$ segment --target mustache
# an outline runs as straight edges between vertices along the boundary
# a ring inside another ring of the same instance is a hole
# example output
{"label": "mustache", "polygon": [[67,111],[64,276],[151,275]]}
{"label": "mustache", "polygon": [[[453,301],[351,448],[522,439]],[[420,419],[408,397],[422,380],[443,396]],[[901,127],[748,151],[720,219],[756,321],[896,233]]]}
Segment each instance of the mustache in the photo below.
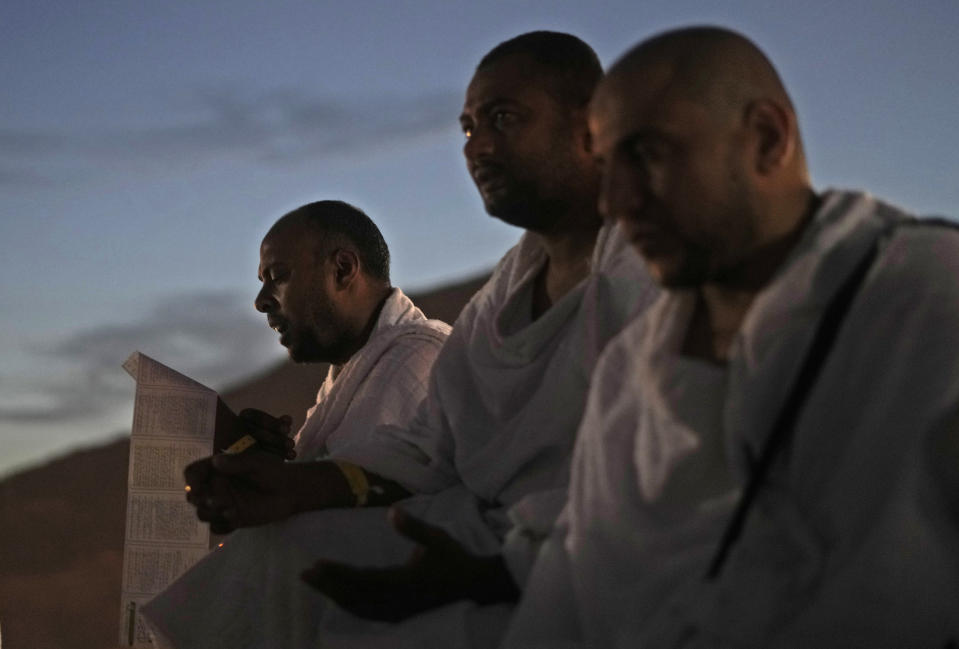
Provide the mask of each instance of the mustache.
{"label": "mustache", "polygon": [[490,179],[504,175],[505,171],[504,166],[494,162],[483,162],[472,166],[470,171],[471,175],[476,182],[483,182]]}

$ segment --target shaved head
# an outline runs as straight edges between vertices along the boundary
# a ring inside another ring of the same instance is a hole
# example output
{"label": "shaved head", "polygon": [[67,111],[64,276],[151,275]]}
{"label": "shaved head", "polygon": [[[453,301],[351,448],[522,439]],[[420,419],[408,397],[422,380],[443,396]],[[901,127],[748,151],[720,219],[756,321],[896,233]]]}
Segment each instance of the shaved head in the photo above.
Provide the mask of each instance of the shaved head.
{"label": "shaved head", "polygon": [[268,232],[267,237],[286,228],[295,227],[302,231],[302,236],[313,236],[328,243],[327,247],[347,244],[356,248],[363,266],[363,271],[371,277],[388,285],[390,280],[389,269],[390,261],[389,250],[378,227],[362,210],[346,202],[337,200],[323,200],[304,205],[281,217]]}
{"label": "shaved head", "polygon": [[698,100],[717,108],[742,106],[747,101],[760,97],[775,98],[793,107],[777,72],[763,52],[751,41],[738,33],[718,27],[693,27],[664,33],[640,44],[627,53],[615,66],[611,74],[656,65],[668,68],[672,80],[688,94],[689,98]]}
{"label": "shaved head", "polygon": [[[704,105],[716,121],[722,123],[740,118],[744,110],[753,102],[760,100],[773,101],[794,115],[795,108],[777,71],[765,54],[751,40],[736,32],[721,27],[701,26],[668,31],[641,43],[629,51],[611,68],[604,85],[611,86],[633,83],[637,78],[654,79],[662,93]],[[805,164],[801,142],[797,136],[796,155],[805,174]]]}
{"label": "shaved head", "polygon": [[812,198],[794,107],[775,68],[755,44],[733,31],[714,27],[694,27],[667,32],[640,43],[615,63],[599,86],[590,106],[589,121],[593,150],[603,167],[599,211],[618,222],[658,279],[666,286],[687,286],[713,282],[730,282],[751,272],[756,258],[798,230]]}

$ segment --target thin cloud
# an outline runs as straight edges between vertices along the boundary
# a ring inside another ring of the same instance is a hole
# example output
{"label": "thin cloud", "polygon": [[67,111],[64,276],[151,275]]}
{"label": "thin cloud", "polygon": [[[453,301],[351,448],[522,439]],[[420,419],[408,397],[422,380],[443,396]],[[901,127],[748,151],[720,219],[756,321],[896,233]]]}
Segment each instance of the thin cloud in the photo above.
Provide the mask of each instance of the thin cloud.
{"label": "thin cloud", "polygon": [[[34,186],[41,187],[50,186],[55,184],[49,174],[44,174],[37,171],[33,168],[22,166],[14,166],[0,162],[0,187],[6,186],[11,187]],[[0,142],[0,151],[4,145]]]}
{"label": "thin cloud", "polygon": [[234,293],[211,293],[180,295],[158,303],[147,318],[127,324],[106,326],[74,335],[36,352],[70,368],[54,379],[34,379],[28,384],[21,383],[17,391],[29,405],[5,405],[0,408],[0,421],[25,423],[56,422],[100,415],[131,399],[133,383],[120,366],[130,352],[139,350],[213,388],[217,388],[260,369],[269,361],[277,358],[277,344],[263,321],[252,315],[247,299]]}
{"label": "thin cloud", "polygon": [[59,170],[36,172],[50,162],[79,164],[93,158],[109,163],[165,166],[174,161],[196,163],[224,157],[244,157],[272,164],[282,164],[373,148],[411,139],[450,128],[454,122],[460,96],[451,91],[416,97],[377,96],[351,100],[317,97],[295,90],[276,91],[255,96],[244,95],[234,90],[220,88],[198,91],[191,100],[196,117],[170,124],[105,131],[0,130],[0,184],[12,184],[19,179],[59,174]]}

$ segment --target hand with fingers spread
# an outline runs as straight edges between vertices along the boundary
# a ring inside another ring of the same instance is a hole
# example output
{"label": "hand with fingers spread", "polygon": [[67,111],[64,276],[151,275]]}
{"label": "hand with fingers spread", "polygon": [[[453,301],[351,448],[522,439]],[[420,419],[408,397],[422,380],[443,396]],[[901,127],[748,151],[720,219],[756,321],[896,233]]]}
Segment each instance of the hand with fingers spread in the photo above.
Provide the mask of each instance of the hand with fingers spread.
{"label": "hand with fingers spread", "polygon": [[518,600],[519,592],[500,555],[482,556],[473,555],[442,529],[429,525],[394,506],[389,513],[391,522],[398,533],[419,544],[405,564],[386,568],[359,568],[336,562],[320,560],[310,569],[302,573],[303,580],[324,593],[345,609],[360,617],[377,620],[396,622],[430,609],[463,599],[470,599],[480,604]]}

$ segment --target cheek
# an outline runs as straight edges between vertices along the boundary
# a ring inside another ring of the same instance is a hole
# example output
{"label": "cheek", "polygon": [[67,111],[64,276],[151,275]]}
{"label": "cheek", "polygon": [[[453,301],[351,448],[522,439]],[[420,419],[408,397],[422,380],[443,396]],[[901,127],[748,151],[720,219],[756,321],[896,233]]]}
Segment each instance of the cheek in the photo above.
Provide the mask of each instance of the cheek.
{"label": "cheek", "polygon": [[304,308],[304,304],[309,304],[308,300],[297,287],[288,285],[283,290],[278,298],[282,309],[286,317],[292,319],[296,320],[298,324],[303,324],[304,316],[309,314],[309,310]]}
{"label": "cheek", "polygon": [[693,166],[686,166],[668,170],[651,179],[651,184],[657,194],[666,205],[676,220],[677,229],[693,239],[708,240],[713,237],[710,233],[723,228],[722,217],[728,210],[725,190],[729,183],[724,177],[729,171],[721,166],[704,168]]}

